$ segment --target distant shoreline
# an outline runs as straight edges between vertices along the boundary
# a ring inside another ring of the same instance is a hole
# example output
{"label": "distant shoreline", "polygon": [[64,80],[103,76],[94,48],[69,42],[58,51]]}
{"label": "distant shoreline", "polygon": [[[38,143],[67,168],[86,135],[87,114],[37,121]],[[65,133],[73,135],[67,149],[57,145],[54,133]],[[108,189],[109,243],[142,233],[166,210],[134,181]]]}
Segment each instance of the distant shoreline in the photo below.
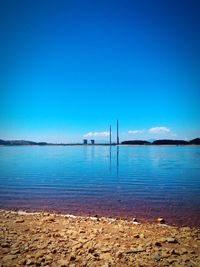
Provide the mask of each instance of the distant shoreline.
{"label": "distant shoreline", "polygon": [[155,140],[151,142],[144,140],[131,140],[123,141],[120,143],[116,143],[114,142],[110,143],[105,141],[105,143],[101,142],[102,143],[98,143],[98,141],[90,143],[57,143],[39,142],[24,140],[4,140],[0,139],[0,146],[23,146],[27,145],[32,146],[134,146],[143,145],[147,146],[151,145],[156,146],[164,145],[164,146],[168,145],[172,146],[187,145],[185,146],[192,145],[200,145],[200,138],[196,138],[189,141],[181,140],[163,139]]}
{"label": "distant shoreline", "polygon": [[158,144],[160,145],[156,144],[110,144],[86,144],[88,145],[82,144],[52,144],[40,145],[36,144],[36,145],[27,144],[15,145],[17,144],[9,145],[4,145],[0,144],[0,147],[16,147],[27,146],[32,147],[34,146],[39,147],[56,146],[75,146],[92,147],[97,146],[120,147],[125,147],[129,146],[133,147],[138,146],[157,146],[155,147],[162,146],[200,146],[200,144]]}

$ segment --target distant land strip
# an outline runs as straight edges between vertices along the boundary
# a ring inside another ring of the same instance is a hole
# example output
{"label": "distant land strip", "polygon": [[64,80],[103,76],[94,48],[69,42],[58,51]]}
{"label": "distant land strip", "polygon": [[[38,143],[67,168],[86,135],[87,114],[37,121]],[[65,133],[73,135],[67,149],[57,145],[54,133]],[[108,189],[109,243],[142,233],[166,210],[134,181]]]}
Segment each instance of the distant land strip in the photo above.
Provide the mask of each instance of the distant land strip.
{"label": "distant land strip", "polygon": [[[189,141],[181,140],[176,140],[164,139],[156,140],[152,142],[147,141],[143,140],[133,140],[123,141],[119,144],[122,145],[200,145],[200,138],[196,138]],[[99,145],[105,145],[109,146],[111,144],[107,143],[98,143],[93,144],[73,143],[56,143],[38,142],[22,140],[4,140],[0,139],[0,145],[3,146],[13,146],[32,145],[42,146],[49,145],[58,145],[62,146],[73,145],[84,145],[88,146]],[[113,146],[117,145],[116,143],[112,143]]]}

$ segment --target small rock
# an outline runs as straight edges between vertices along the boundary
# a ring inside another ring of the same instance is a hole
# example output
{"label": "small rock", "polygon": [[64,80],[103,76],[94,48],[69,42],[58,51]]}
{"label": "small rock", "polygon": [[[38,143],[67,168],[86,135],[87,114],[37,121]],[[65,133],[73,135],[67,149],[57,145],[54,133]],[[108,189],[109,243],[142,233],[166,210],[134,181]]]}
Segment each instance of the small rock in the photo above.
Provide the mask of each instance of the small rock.
{"label": "small rock", "polygon": [[57,263],[59,267],[67,267],[69,265],[69,261],[68,260],[60,259],[62,260],[58,260]]}
{"label": "small rock", "polygon": [[15,223],[23,223],[24,221],[25,220],[20,218],[16,220],[15,219]]}
{"label": "small rock", "polygon": [[76,260],[76,259],[75,255],[70,255],[69,260],[72,261]]}
{"label": "small rock", "polygon": [[21,259],[23,260],[18,261],[18,263],[21,267],[22,266],[26,264],[26,259]]}
{"label": "small rock", "polygon": [[156,241],[155,244],[155,246],[161,247],[162,245],[160,242]]}
{"label": "small rock", "polygon": [[37,259],[44,256],[44,253],[42,252],[37,252],[35,255],[35,259]]}
{"label": "small rock", "polygon": [[134,249],[133,249],[126,252],[126,254],[131,254],[138,253],[146,251],[146,249],[141,247],[139,247]]}
{"label": "small rock", "polygon": [[168,238],[165,240],[169,243],[178,243],[176,239],[174,238]]}
{"label": "small rock", "polygon": [[116,253],[116,257],[120,259],[122,258],[123,254],[121,251],[119,251]]}
{"label": "small rock", "polygon": [[12,260],[16,258],[16,256],[14,255],[7,255],[3,257],[3,262],[11,261]]}
{"label": "small rock", "polygon": [[180,251],[180,255],[183,255],[188,253],[187,249],[183,248],[181,248]]}
{"label": "small rock", "polygon": [[190,257],[188,255],[184,255],[180,257],[182,258],[181,259],[185,262],[190,262]]}
{"label": "small rock", "polygon": [[162,257],[161,255],[157,255],[153,258],[157,261],[159,261],[163,258]]}
{"label": "small rock", "polygon": [[176,249],[175,251],[174,249],[170,251],[170,254],[173,255],[180,255],[180,254]]}
{"label": "small rock", "polygon": [[181,227],[180,229],[183,231],[190,231],[192,229],[189,227]]}
{"label": "small rock", "polygon": [[9,248],[10,247],[9,243],[2,243],[1,246],[3,248]]}
{"label": "small rock", "polygon": [[132,237],[136,238],[140,238],[140,235],[138,234],[136,234]]}
{"label": "small rock", "polygon": [[27,266],[34,265],[34,261],[32,259],[28,259],[27,258],[26,263]]}
{"label": "small rock", "polygon": [[167,259],[168,263],[171,264],[177,261],[177,259],[173,258],[169,259]]}
{"label": "small rock", "polygon": [[165,222],[164,218],[160,217],[158,219],[157,217],[157,222],[161,224],[164,224]]}
{"label": "small rock", "polygon": [[46,255],[45,258],[46,261],[51,261],[53,259],[52,256],[48,255]]}
{"label": "small rock", "polygon": [[109,263],[106,263],[100,266],[101,267],[109,267],[110,266]]}
{"label": "small rock", "polygon": [[101,259],[110,261],[111,259],[112,261],[112,257],[110,253],[105,253],[101,254]]}
{"label": "small rock", "polygon": [[89,248],[88,251],[88,253],[94,253],[95,249],[96,248]]}
{"label": "small rock", "polygon": [[16,250],[12,250],[10,253],[10,254],[15,255],[20,253],[20,250],[18,249],[14,249]]}
{"label": "small rock", "polygon": [[170,255],[168,251],[162,251],[162,258],[168,258]]}

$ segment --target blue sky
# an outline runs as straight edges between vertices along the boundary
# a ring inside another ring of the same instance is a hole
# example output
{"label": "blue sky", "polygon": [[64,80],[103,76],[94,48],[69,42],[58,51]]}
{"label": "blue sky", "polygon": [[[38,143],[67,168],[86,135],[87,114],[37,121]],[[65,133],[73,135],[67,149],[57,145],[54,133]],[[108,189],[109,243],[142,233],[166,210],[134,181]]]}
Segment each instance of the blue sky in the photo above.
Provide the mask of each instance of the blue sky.
{"label": "blue sky", "polygon": [[1,95],[0,102],[0,139],[26,139],[38,141],[65,142],[82,141],[83,137],[107,140],[107,132],[111,123],[113,127],[113,138],[116,133],[115,129],[116,119],[120,119],[120,140],[135,139],[152,139],[165,138],[190,139],[200,136],[200,125],[199,121],[200,109],[199,101],[200,97],[200,34],[199,30],[200,20],[200,2],[196,0],[189,1],[179,0],[104,1],[48,0],[14,0],[1,0],[0,5],[0,71],[1,75],[0,84]]}

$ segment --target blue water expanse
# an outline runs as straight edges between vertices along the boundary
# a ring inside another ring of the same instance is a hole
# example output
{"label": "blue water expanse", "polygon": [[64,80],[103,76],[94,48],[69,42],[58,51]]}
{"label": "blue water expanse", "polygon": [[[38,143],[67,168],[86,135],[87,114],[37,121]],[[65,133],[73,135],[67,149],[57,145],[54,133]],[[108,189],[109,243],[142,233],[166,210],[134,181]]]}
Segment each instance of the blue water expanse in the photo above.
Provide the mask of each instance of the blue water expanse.
{"label": "blue water expanse", "polygon": [[141,220],[154,220],[159,216],[165,217],[167,222],[195,226],[199,225],[200,219],[200,146],[122,146],[118,147],[100,146],[21,146],[5,147],[1,146],[0,151],[0,209],[16,209],[53,211],[81,215],[94,215],[127,218],[137,217]]}

